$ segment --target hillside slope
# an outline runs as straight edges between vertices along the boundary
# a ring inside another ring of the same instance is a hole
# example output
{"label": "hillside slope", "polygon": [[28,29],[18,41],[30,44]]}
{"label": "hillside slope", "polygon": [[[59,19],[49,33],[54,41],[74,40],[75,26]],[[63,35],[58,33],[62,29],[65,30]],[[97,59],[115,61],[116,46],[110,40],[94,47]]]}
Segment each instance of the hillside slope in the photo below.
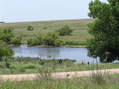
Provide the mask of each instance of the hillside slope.
{"label": "hillside slope", "polygon": [[[27,39],[29,39],[35,37],[37,35],[48,32],[55,31],[60,28],[64,26],[64,25],[68,25],[69,27],[73,29],[73,31],[72,35],[68,36],[61,37],[64,41],[69,42],[76,42],[81,43],[85,41],[86,41],[86,39],[91,37],[87,30],[88,30],[88,28],[87,24],[91,23],[94,20],[88,19],[83,19],[79,20],[66,20],[52,21],[48,21],[32,22],[27,22],[11,23],[6,23],[0,24],[0,28],[3,28],[10,27],[14,28],[14,31],[12,31],[16,34],[14,35],[22,36],[23,38],[23,43],[26,43]],[[29,31],[28,32],[27,27],[30,25],[34,27],[34,30],[33,31]]]}

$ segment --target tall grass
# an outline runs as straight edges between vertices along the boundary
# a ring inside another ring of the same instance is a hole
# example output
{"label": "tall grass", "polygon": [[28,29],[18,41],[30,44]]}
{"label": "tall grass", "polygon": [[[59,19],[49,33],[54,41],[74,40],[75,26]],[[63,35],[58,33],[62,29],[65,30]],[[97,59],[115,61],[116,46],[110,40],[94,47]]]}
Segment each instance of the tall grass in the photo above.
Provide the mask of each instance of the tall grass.
{"label": "tall grass", "polygon": [[[51,74],[53,71],[56,72],[59,65],[62,69],[61,65],[62,66],[66,65],[65,66],[64,68],[66,68],[71,67],[71,68],[75,66],[74,64],[71,65],[70,66],[68,61],[66,64],[64,62],[64,61],[59,64],[55,59],[55,63],[54,61],[50,61],[50,63],[43,64],[43,67],[37,70],[39,74],[38,75],[36,79],[29,81],[0,81],[0,89],[119,89],[119,77],[117,74],[116,76],[112,75],[106,75],[109,73],[107,72],[102,73],[100,70],[101,69],[100,64],[98,64],[86,65],[88,66],[84,69],[97,69],[97,71],[91,72],[91,76],[87,77],[77,78],[70,78],[70,79],[66,77],[67,78],[61,79],[55,79],[51,77]],[[37,68],[38,67],[33,67],[33,65],[29,64],[31,69],[33,68]],[[81,67],[85,65],[80,65],[79,67],[79,65],[75,68]],[[35,61],[31,60],[33,64],[34,63],[38,63]],[[25,66],[25,69],[29,67]],[[25,65],[27,62],[24,61]],[[19,61],[18,63],[23,63]],[[66,66],[67,64],[68,63],[68,66]],[[46,67],[46,64],[48,65]]]}
{"label": "tall grass", "polygon": [[119,75],[118,77],[117,75],[115,79],[113,75],[112,78],[111,76],[109,80],[108,78],[105,82],[105,83],[98,84],[94,82],[93,82],[88,78],[81,78],[65,79],[42,79],[30,81],[16,81],[18,82],[12,81],[0,82],[0,89],[119,89]]}
{"label": "tall grass", "polygon": [[93,71],[90,77],[91,82],[98,84],[105,84],[105,77],[106,77],[108,73],[104,72],[106,73],[104,73],[99,70],[98,70],[94,72]]}

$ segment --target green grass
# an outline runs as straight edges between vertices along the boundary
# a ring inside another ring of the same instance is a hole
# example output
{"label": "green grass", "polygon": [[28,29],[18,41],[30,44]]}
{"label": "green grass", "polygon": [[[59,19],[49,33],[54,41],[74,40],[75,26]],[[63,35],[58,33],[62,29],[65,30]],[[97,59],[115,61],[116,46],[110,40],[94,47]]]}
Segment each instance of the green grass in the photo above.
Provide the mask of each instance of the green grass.
{"label": "green grass", "polygon": [[[5,63],[6,62],[0,62],[0,74],[27,74],[32,73],[43,74],[42,77],[43,78],[37,78],[36,80],[26,81],[4,81],[0,80],[0,89],[119,89],[119,75],[117,74],[113,75],[109,75],[108,72],[107,72],[103,74],[99,72],[98,74],[94,74],[92,71],[92,75],[88,77],[77,78],[67,79],[53,79],[49,76],[45,76],[45,73],[48,73],[50,76],[50,73],[55,72],[64,72],[77,71],[92,70],[97,69],[97,65],[95,64],[89,64],[91,65],[85,64],[74,64],[72,61],[68,60],[62,61],[61,65],[60,63],[59,65],[59,61],[50,60],[42,61],[38,59],[26,58],[24,59],[20,58],[14,61],[10,62],[10,69],[6,68]],[[98,69],[106,69],[119,68],[119,64],[117,63],[113,64],[100,64],[98,65]]]}
{"label": "green grass", "polygon": [[[38,73],[42,71],[42,69],[45,70],[47,70],[51,72],[67,72],[78,71],[93,70],[97,69],[97,65],[95,64],[89,64],[91,65],[85,64],[76,64],[73,62],[69,60],[66,60],[61,63],[59,63],[59,61],[50,60],[46,61],[42,61],[44,60],[40,61],[41,60],[31,58],[32,59],[28,58],[24,58],[26,59],[22,59],[10,62],[10,68],[7,68],[5,64],[5,62],[0,62],[0,74],[25,74],[34,73]],[[100,64],[98,65],[98,69],[108,69],[119,68],[119,64],[117,63],[113,63],[115,64]]]}
{"label": "green grass", "polygon": [[104,81],[103,80],[101,84],[99,84],[95,82],[94,82],[89,78],[91,77],[87,78],[78,78],[74,79],[76,78],[70,79],[39,79],[31,81],[15,81],[17,82],[13,81],[14,82],[10,81],[6,81],[0,82],[0,89],[119,89],[119,76],[106,76],[104,77],[103,75]]}
{"label": "green grass", "polygon": [[[64,26],[64,25],[68,25],[72,30],[73,28],[73,32],[72,35],[68,36],[65,36],[61,37],[63,41],[68,42],[72,42],[78,44],[76,43],[80,44],[84,43],[87,39],[91,37],[92,36],[88,33],[87,29],[88,31],[88,26],[86,25],[90,23],[94,20],[88,19],[84,19],[80,20],[70,20],[54,21],[50,21],[34,22],[29,22],[13,23],[8,23],[0,24],[0,28],[3,28],[10,27],[14,28],[14,31],[13,31],[15,35],[20,36],[24,37],[23,38],[22,42],[25,43],[26,43],[28,39],[36,37],[37,35],[49,32],[55,31],[60,28]],[[28,31],[27,28],[29,25],[34,27],[34,30],[32,31]],[[73,45],[75,44],[71,44],[69,45]]]}

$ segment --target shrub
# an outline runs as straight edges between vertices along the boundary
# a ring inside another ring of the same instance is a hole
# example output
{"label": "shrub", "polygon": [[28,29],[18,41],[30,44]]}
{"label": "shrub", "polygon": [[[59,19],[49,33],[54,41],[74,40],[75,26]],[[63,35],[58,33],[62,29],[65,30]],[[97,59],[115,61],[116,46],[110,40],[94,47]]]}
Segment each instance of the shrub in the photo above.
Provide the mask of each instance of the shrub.
{"label": "shrub", "polygon": [[60,36],[70,35],[72,33],[72,29],[69,29],[71,28],[67,25],[65,25],[65,26],[58,30],[57,32],[58,32]]}
{"label": "shrub", "polygon": [[55,46],[60,46],[64,44],[64,42],[60,39],[55,40],[55,44],[54,42]]}
{"label": "shrub", "polygon": [[43,27],[43,29],[47,29],[47,27]]}
{"label": "shrub", "polygon": [[31,46],[38,45],[39,45],[39,40],[35,38],[33,39],[29,39],[27,40],[27,44]]}
{"label": "shrub", "polygon": [[22,39],[23,38],[17,36],[12,38],[11,39],[11,44],[20,44]]}
{"label": "shrub", "polygon": [[14,37],[13,32],[12,34],[12,29],[10,28],[6,28],[8,29],[4,29],[4,30],[0,32],[0,40],[2,40],[7,43],[10,43],[12,37]]}
{"label": "shrub", "polygon": [[69,41],[67,41],[63,44],[66,45],[81,45],[81,43],[79,42]]}
{"label": "shrub", "polygon": [[60,46],[64,43],[63,42],[60,38],[59,40],[59,35],[57,33],[53,32],[52,33],[50,32],[46,33],[48,34],[41,35],[33,39],[31,39],[27,40],[28,45],[32,46],[35,45],[42,45],[55,46]]}
{"label": "shrub", "polygon": [[32,63],[28,63],[30,64],[25,64],[23,67],[23,69],[32,69],[36,68],[36,65]]}
{"label": "shrub", "polygon": [[38,44],[41,45],[44,43],[44,36],[40,34],[36,39],[38,39]]}
{"label": "shrub", "polygon": [[47,33],[44,39],[44,41],[45,45],[54,46],[58,46],[62,45],[63,41],[62,42],[59,38],[59,35],[56,33]]}
{"label": "shrub", "polygon": [[45,45],[48,45],[55,46],[55,40],[58,39],[58,35],[55,33],[50,33],[50,32],[46,34],[44,40]]}
{"label": "shrub", "polygon": [[6,44],[2,43],[2,41],[0,41],[0,61],[2,61],[4,57],[5,61],[6,61],[10,58],[12,57],[13,53],[12,49],[7,46]]}
{"label": "shrub", "polygon": [[34,29],[32,26],[28,26],[27,29],[29,31],[33,31]]}
{"label": "shrub", "polygon": [[22,38],[14,35],[12,31],[14,30],[11,28],[5,28],[7,29],[2,29],[4,30],[0,31],[0,40],[1,40],[9,44],[20,44],[22,39]]}

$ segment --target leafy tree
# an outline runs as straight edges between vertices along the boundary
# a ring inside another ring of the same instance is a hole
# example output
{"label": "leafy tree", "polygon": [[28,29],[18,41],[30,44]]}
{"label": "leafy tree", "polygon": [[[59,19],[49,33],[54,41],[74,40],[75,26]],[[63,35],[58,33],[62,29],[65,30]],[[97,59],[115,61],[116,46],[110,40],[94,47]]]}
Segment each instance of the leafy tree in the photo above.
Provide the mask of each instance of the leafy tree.
{"label": "leafy tree", "polygon": [[[99,57],[100,57],[101,62],[110,62],[119,58],[119,0],[108,0],[108,3],[105,3],[98,0],[93,0],[95,1],[91,1],[89,5],[89,11],[90,9],[89,16],[92,17],[94,20],[95,18],[95,21],[89,25],[89,31],[93,36],[93,38],[88,41],[88,45],[89,55],[93,56],[94,55],[98,56]],[[108,56],[107,54],[108,52]]]}
{"label": "leafy tree", "polygon": [[61,36],[70,35],[71,34],[73,30],[71,29],[70,28],[68,25],[65,25],[65,26],[58,30],[59,35]]}

